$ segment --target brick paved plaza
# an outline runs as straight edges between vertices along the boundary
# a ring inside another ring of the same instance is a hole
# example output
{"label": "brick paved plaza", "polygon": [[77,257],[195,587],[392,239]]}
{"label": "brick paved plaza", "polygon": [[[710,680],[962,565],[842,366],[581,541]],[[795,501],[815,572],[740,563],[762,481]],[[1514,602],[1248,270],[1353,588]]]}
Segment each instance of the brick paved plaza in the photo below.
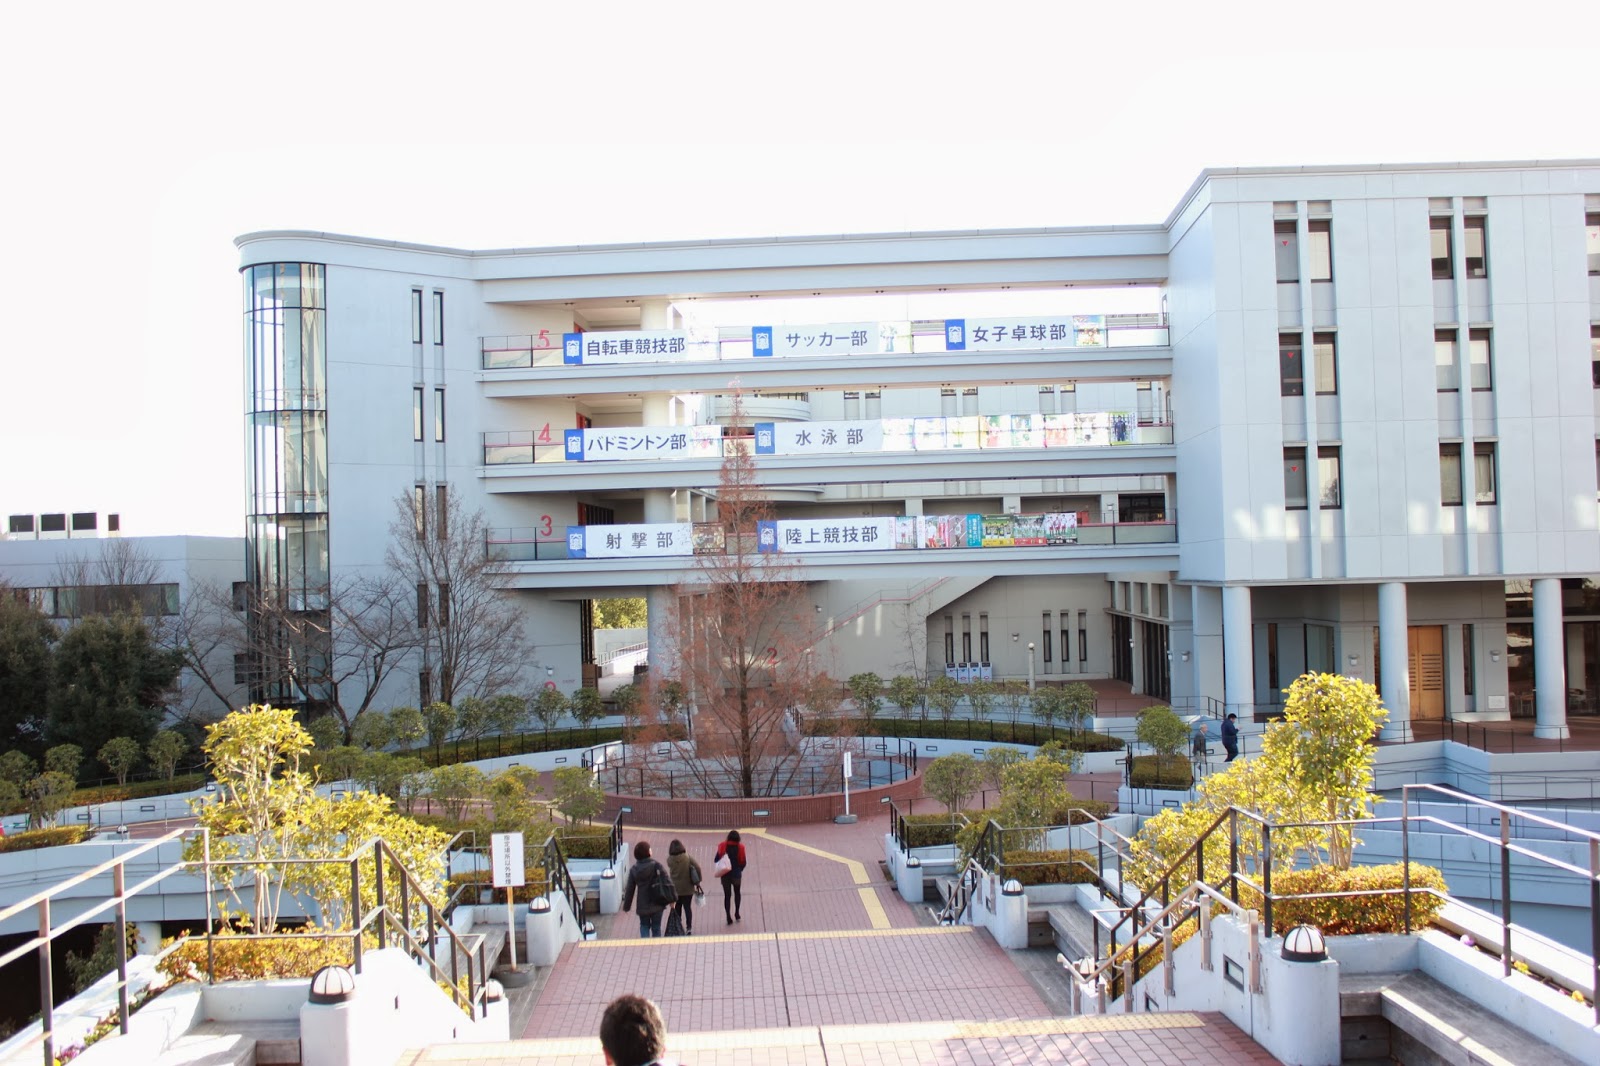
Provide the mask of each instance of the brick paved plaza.
{"label": "brick paved plaza", "polygon": [[[458,1063],[486,1066],[602,1066],[597,1029],[605,1004],[625,991],[645,995],[659,1004],[668,1025],[668,1052],[688,1066],[899,1066],[937,1062],[975,1066],[1063,1063],[1272,1063],[1273,1058],[1220,1015],[1184,1013],[1058,1018],[1012,958],[982,929],[934,926],[926,910],[902,902],[879,870],[886,819],[880,815],[848,827],[831,824],[740,829],[750,858],[743,885],[742,920],[731,926],[724,919],[719,886],[708,883],[708,904],[696,910],[694,937],[643,941],[632,914],[603,917],[595,941],[568,945],[543,984],[519,1040],[505,1045],[447,1045],[416,1051],[399,1060],[404,1064]],[[660,857],[672,838],[680,838],[709,874],[712,850],[723,832],[629,829],[627,840],[648,839]]]}

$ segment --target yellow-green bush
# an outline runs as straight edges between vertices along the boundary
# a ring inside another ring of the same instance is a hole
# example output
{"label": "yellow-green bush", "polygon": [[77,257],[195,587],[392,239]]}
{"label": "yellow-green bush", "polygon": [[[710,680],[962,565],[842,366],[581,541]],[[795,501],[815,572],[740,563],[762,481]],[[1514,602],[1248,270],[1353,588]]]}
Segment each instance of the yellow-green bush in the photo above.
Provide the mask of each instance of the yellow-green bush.
{"label": "yellow-green bush", "polygon": [[0,838],[0,852],[13,852],[78,843],[87,839],[93,831],[87,826],[78,825],[29,830],[5,836]]}
{"label": "yellow-green bush", "polygon": [[[1398,933],[1404,931],[1404,881],[1401,863],[1378,866],[1365,866],[1342,870],[1327,866],[1273,873],[1272,891],[1275,897],[1321,893],[1386,891],[1379,895],[1344,898],[1274,899],[1273,926],[1279,936],[1295,925],[1305,924],[1319,926],[1327,936],[1367,933]],[[1411,863],[1412,929],[1430,925],[1443,905],[1446,882],[1437,868]],[[1262,910],[1261,894],[1246,886],[1240,887],[1239,904]]]}
{"label": "yellow-green bush", "polygon": [[609,828],[597,832],[584,830],[562,829],[557,831],[557,837],[567,859],[610,859],[610,843]]}
{"label": "yellow-green bush", "polygon": [[[216,981],[237,981],[273,978],[310,977],[326,965],[349,965],[353,962],[351,937],[327,939],[294,933],[267,940],[254,940],[226,931],[214,937],[214,973]],[[204,935],[192,935],[185,938],[170,938],[163,945],[179,944],[157,963],[158,970],[174,982],[205,979],[207,968],[207,942]]]}
{"label": "yellow-green bush", "polygon": [[1093,853],[1083,850],[1008,850],[1003,853],[1002,862],[1004,867],[1003,876],[1016,879],[1024,885],[1093,883],[1097,877]]}
{"label": "yellow-green bush", "polygon": [[[459,872],[449,877],[449,889],[452,896],[457,888],[470,885],[493,890],[493,902],[501,904],[505,903],[505,889],[493,889],[491,870]],[[534,866],[525,869],[525,884],[513,889],[513,901],[519,903],[531,902],[534,898],[544,895],[548,888],[544,868]],[[467,898],[462,901],[468,904],[477,904],[477,898]]]}
{"label": "yellow-green bush", "polygon": [[1069,809],[1059,813],[1053,824],[1086,825],[1089,820],[1086,815],[1103,820],[1111,814],[1115,805],[1111,802],[1086,799],[1074,799]]}
{"label": "yellow-green bush", "polygon": [[[961,824],[960,820],[940,811],[939,813],[908,815],[904,817],[907,846],[913,848],[953,844]],[[972,817],[977,818],[982,812],[974,812]]]}

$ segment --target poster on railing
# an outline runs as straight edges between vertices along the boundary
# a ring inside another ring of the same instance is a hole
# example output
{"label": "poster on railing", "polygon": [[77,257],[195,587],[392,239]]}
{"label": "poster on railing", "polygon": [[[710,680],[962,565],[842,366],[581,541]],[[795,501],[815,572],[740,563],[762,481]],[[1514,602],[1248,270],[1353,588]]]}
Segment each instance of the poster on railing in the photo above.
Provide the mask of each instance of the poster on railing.
{"label": "poster on railing", "polygon": [[905,352],[911,351],[911,330],[909,322],[853,322],[824,324],[761,326],[752,327],[751,345],[753,357],[834,356]]}
{"label": "poster on railing", "polygon": [[1105,347],[1105,315],[1059,315],[1047,317],[1022,317],[979,319],[947,319],[945,323],[946,349],[952,351],[991,351],[1072,347]]}
{"label": "poster on railing", "polygon": [[722,426],[676,426],[672,427],[624,427],[600,429],[565,429],[565,457],[567,461],[612,461],[672,459],[720,458],[722,454]]}
{"label": "poster on railing", "polygon": [[1070,544],[1077,541],[1077,515],[1072,511],[1007,515],[982,515],[982,547],[1023,547]]}
{"label": "poster on railing", "polygon": [[567,526],[568,558],[632,558],[686,556],[694,553],[694,527],[688,523],[654,523],[583,526]]}
{"label": "poster on railing", "polygon": [[758,523],[758,544],[761,551],[787,553],[818,552],[851,552],[891,550],[895,549],[896,521],[894,517],[858,517],[850,518],[766,521]]}
{"label": "poster on railing", "polygon": [[879,419],[856,421],[825,421],[782,423],[756,423],[754,427],[756,455],[841,455],[859,452],[877,452],[883,449],[883,426]]}
{"label": "poster on railing", "polygon": [[568,365],[620,364],[679,361],[690,357],[716,359],[716,342],[693,337],[685,330],[640,330],[573,333],[563,334],[563,364]]}
{"label": "poster on railing", "polygon": [[920,544],[927,548],[964,548],[981,546],[983,536],[982,515],[931,515],[919,516]]}

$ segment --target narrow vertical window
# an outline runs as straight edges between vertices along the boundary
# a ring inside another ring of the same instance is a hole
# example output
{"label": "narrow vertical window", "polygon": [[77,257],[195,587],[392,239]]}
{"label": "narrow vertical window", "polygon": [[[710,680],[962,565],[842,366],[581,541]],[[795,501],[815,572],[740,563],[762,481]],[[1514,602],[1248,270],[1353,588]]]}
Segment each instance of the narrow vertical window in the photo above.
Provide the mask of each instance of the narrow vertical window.
{"label": "narrow vertical window", "polygon": [[1588,270],[1588,274],[1592,276],[1600,275],[1600,213],[1590,213],[1585,216],[1586,234],[1586,247]]}
{"label": "narrow vertical window", "polygon": [[1491,331],[1487,329],[1473,329],[1469,331],[1468,359],[1471,388],[1474,391],[1491,391],[1493,385]]}
{"label": "narrow vertical window", "polygon": [[951,617],[946,615],[945,620],[944,647],[944,656],[947,666],[956,662],[954,655],[954,636],[953,623]]}
{"label": "narrow vertical window", "polygon": [[1463,231],[1465,267],[1466,276],[1470,279],[1487,278],[1486,235],[1486,219],[1481,216],[1464,218]]}
{"label": "narrow vertical window", "polygon": [[1316,380],[1316,395],[1336,395],[1338,391],[1337,356],[1336,334],[1330,332],[1313,333],[1314,349],[1314,372]]}
{"label": "narrow vertical window", "polygon": [[1305,447],[1284,448],[1283,457],[1284,487],[1286,509],[1304,509],[1308,508],[1306,470],[1305,466],[1307,451]]}
{"label": "narrow vertical window", "polygon": [[420,628],[427,628],[429,621],[429,604],[428,587],[426,582],[420,582],[416,583],[417,623]]}
{"label": "narrow vertical window", "polygon": [[426,530],[426,489],[424,485],[419,484],[414,486],[413,495],[413,506],[415,530],[418,541],[424,539]]}
{"label": "narrow vertical window", "polygon": [[437,484],[436,489],[435,522],[437,540],[444,541],[449,538],[448,520],[448,487],[444,484]]}
{"label": "narrow vertical window", "polygon": [[1283,332],[1279,334],[1280,372],[1280,392],[1282,396],[1300,396],[1304,393],[1302,335],[1297,332]]}
{"label": "narrow vertical window", "polygon": [[1295,282],[1299,281],[1299,259],[1298,238],[1296,222],[1289,220],[1274,223],[1276,273],[1278,283]]}
{"label": "narrow vertical window", "polygon": [[1453,244],[1452,219],[1447,216],[1430,218],[1430,241],[1432,264],[1432,277],[1436,280],[1448,280],[1453,278]]}
{"label": "narrow vertical window", "polygon": [[432,692],[433,694],[432,672],[429,668],[423,668],[418,672],[419,694],[419,701],[421,706],[425,707],[433,703]]}
{"label": "narrow vertical window", "polygon": [[1313,220],[1308,223],[1308,241],[1310,281],[1332,281],[1331,248],[1331,222],[1327,220]]}
{"label": "narrow vertical window", "polygon": [[1046,626],[1042,631],[1042,642],[1043,662],[1048,665],[1053,661],[1052,656],[1052,631],[1047,621]]}
{"label": "narrow vertical window", "polygon": [[1496,445],[1491,442],[1474,444],[1475,502],[1481,505],[1492,505],[1497,503],[1496,453]]}
{"label": "narrow vertical window", "polygon": [[988,614],[979,614],[979,652],[977,662],[990,662],[989,651]]}
{"label": "narrow vertical window", "polygon": [[1452,329],[1440,329],[1435,331],[1435,349],[1436,387],[1438,392],[1453,392],[1459,390],[1459,372],[1457,354],[1457,331]]}
{"label": "narrow vertical window", "polygon": [[1280,686],[1279,671],[1278,623],[1266,623],[1267,680],[1267,687],[1270,694],[1276,695]]}
{"label": "narrow vertical window", "polygon": [[1080,671],[1082,671],[1087,660],[1088,643],[1087,638],[1087,611],[1078,611],[1079,661]]}
{"label": "narrow vertical window", "polygon": [[1461,444],[1452,442],[1439,444],[1441,504],[1445,506],[1460,506],[1462,500]]}
{"label": "narrow vertical window", "polygon": [[972,662],[972,637],[970,629],[970,618],[963,615],[962,650],[962,662]]}
{"label": "narrow vertical window", "polygon": [[1475,625],[1471,623],[1465,623],[1462,627],[1462,656],[1464,695],[1469,696],[1474,696],[1475,654]]}
{"label": "narrow vertical window", "polygon": [[1341,448],[1337,446],[1320,446],[1318,450],[1319,488],[1319,506],[1323,509],[1339,509],[1342,505]]}
{"label": "narrow vertical window", "polygon": [[421,289],[412,289],[410,307],[411,313],[411,339],[414,344],[421,344],[423,340],[423,294]]}
{"label": "narrow vertical window", "polygon": [[450,626],[450,584],[446,582],[438,582],[437,604],[435,612],[438,626],[442,628]]}
{"label": "narrow vertical window", "polygon": [[424,388],[416,385],[413,389],[413,405],[412,416],[414,441],[423,441],[424,413]]}
{"label": "narrow vertical window", "polygon": [[1070,623],[1069,613],[1064,611],[1061,614],[1061,628],[1059,633],[1062,663],[1064,667],[1072,661],[1071,640],[1071,632],[1068,627]]}
{"label": "narrow vertical window", "polygon": [[439,442],[445,442],[445,388],[437,387],[434,391],[435,404],[434,411],[434,441]]}
{"label": "narrow vertical window", "polygon": [[1591,363],[1593,387],[1600,390],[1600,326],[1591,326]]}
{"label": "narrow vertical window", "polygon": [[444,345],[444,293],[436,290],[432,294],[432,341],[434,345]]}

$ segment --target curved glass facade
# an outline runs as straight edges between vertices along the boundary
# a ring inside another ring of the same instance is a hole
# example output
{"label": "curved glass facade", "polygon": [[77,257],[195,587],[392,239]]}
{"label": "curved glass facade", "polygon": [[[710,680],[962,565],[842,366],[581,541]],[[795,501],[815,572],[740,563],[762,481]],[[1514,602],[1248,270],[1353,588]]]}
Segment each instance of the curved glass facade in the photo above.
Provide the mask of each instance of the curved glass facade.
{"label": "curved glass facade", "polygon": [[247,577],[257,591],[277,593],[274,599],[293,612],[327,611],[330,583],[327,516],[326,307],[322,264],[272,263],[244,268],[247,435]]}

